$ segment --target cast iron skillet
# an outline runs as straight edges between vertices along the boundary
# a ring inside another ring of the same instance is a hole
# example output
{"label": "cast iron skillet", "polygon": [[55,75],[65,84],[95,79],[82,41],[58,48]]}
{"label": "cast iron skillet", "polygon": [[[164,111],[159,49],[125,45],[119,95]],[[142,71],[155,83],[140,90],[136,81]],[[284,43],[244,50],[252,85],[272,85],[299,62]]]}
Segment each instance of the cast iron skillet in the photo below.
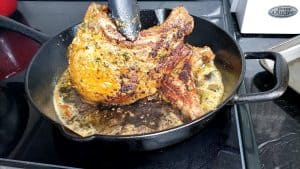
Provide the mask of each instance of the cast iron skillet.
{"label": "cast iron skillet", "polygon": [[[202,18],[194,16],[195,26],[193,33],[186,39],[186,42],[198,46],[208,45],[212,48],[216,55],[215,63],[222,73],[223,81],[225,88],[225,96],[223,102],[218,106],[216,110],[210,112],[204,116],[189,123],[174,128],[149,134],[122,136],[95,135],[88,137],[80,137],[65,129],[61,126],[54,109],[52,97],[54,88],[58,79],[67,66],[66,49],[71,42],[77,29],[77,25],[69,28],[54,37],[51,38],[41,33],[9,19],[4,17],[0,17],[0,27],[10,29],[22,33],[43,44],[32,60],[28,68],[25,80],[26,92],[29,99],[36,109],[60,127],[62,132],[66,137],[79,142],[101,142],[101,144],[120,145],[124,146],[131,150],[152,150],[168,146],[179,142],[195,134],[209,122],[217,113],[220,108],[227,104],[266,101],[274,99],[282,95],[286,89],[288,84],[288,67],[286,62],[278,53],[270,52],[260,52],[242,53],[237,43],[224,31],[214,24]],[[272,90],[264,92],[240,95],[236,93],[244,77],[245,71],[245,59],[266,59],[266,58],[274,60],[276,65],[274,70],[277,81],[276,85]],[[163,9],[149,10],[141,11],[141,20],[143,28],[147,28],[163,21],[171,10]]]}

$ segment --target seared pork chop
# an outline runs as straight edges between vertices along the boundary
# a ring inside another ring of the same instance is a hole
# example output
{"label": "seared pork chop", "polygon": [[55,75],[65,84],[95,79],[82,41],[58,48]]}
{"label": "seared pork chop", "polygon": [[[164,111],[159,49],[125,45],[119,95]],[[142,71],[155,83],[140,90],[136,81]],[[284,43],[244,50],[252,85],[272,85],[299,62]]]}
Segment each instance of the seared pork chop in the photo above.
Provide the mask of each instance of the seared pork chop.
{"label": "seared pork chop", "polygon": [[[212,109],[212,107],[216,107],[221,100],[224,88],[223,89],[222,81],[221,77],[213,62],[215,55],[209,47],[205,46],[202,48],[186,45],[185,47],[191,49],[191,54],[186,57],[180,62],[176,66],[171,72],[163,75],[161,82],[159,91],[165,100],[171,103],[175,106],[180,109],[184,116],[185,117],[191,120],[195,119],[203,115],[208,111]],[[209,78],[205,79],[206,76],[213,76],[214,79]],[[214,88],[210,90],[210,86],[214,86]]]}
{"label": "seared pork chop", "polygon": [[[193,120],[203,115],[207,110],[211,110],[212,107],[216,107],[222,96],[216,96],[214,100],[208,99],[210,108],[203,107],[206,103],[208,97],[202,92],[205,92],[201,86],[203,79],[205,71],[200,70],[206,65],[211,66],[211,70],[218,72],[213,63],[214,55],[209,47],[198,48],[184,43],[184,37],[188,35],[192,32],[194,26],[194,22],[192,17],[184,7],[175,7],[163,24],[141,31],[135,41],[127,41],[117,30],[116,26],[109,16],[108,6],[92,3],[89,7],[82,23],[79,27],[75,37],[68,49],[69,68],[68,68],[72,85],[81,96],[85,102],[118,105],[127,105],[135,102],[143,98],[159,93],[162,98],[176,107],[180,109],[185,117]],[[223,94],[223,89],[220,74],[216,74],[217,86]]]}
{"label": "seared pork chop", "polygon": [[97,5],[93,2],[89,7],[82,23],[79,27],[75,37],[68,49],[69,69],[73,85],[86,102],[95,103],[120,104],[130,104],[140,99],[153,94],[157,92],[159,78],[161,72],[157,70],[159,61],[169,56],[172,51],[177,50],[182,47],[184,36],[192,32],[193,26],[193,20],[184,7],[179,7],[173,10],[165,22],[161,25],[152,27],[146,30],[141,31],[136,41],[128,41],[117,31],[116,27],[108,14],[108,8],[104,5]]}

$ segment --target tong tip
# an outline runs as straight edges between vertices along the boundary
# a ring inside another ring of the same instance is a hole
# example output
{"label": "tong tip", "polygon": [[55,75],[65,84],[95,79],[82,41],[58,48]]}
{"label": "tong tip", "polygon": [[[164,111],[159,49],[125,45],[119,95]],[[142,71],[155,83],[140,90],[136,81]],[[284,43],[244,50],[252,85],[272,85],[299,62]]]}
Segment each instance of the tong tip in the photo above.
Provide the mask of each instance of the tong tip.
{"label": "tong tip", "polygon": [[108,4],[111,12],[111,16],[114,20],[118,29],[118,31],[122,34],[129,40],[134,41],[137,37],[141,28],[141,24],[139,14],[138,6],[136,0],[108,0]]}

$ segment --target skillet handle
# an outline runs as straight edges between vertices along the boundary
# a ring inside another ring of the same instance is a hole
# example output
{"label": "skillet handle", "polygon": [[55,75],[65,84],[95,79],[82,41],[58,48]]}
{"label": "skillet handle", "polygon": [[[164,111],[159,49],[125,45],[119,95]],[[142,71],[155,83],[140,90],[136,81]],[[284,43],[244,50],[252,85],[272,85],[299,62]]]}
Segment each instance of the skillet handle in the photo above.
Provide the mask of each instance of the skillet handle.
{"label": "skillet handle", "polygon": [[31,28],[13,20],[7,17],[1,16],[0,17],[0,28],[4,28],[10,30],[18,32],[38,42],[38,43],[42,44],[48,40],[49,38],[50,40],[49,36],[43,33]]}
{"label": "skillet handle", "polygon": [[250,53],[245,53],[245,58],[248,59],[269,59],[274,60],[275,64],[273,71],[277,82],[274,88],[270,90],[264,92],[252,93],[238,95],[238,94],[233,97],[233,103],[241,103],[254,102],[267,101],[272,100],[279,97],[284,93],[287,88],[289,79],[289,72],[288,65],[284,58],[278,53],[274,52],[248,52]]}

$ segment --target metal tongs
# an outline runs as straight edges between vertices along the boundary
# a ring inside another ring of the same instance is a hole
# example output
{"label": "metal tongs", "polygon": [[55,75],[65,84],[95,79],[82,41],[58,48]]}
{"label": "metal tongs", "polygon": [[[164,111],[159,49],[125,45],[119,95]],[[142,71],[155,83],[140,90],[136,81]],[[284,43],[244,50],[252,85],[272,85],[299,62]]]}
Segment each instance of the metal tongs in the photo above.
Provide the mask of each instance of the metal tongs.
{"label": "metal tongs", "polygon": [[141,24],[140,20],[138,7],[137,2],[136,0],[108,0],[108,4],[111,14],[111,16],[115,22],[117,26],[119,32],[124,35],[127,39],[133,41],[136,39],[141,28]]}

